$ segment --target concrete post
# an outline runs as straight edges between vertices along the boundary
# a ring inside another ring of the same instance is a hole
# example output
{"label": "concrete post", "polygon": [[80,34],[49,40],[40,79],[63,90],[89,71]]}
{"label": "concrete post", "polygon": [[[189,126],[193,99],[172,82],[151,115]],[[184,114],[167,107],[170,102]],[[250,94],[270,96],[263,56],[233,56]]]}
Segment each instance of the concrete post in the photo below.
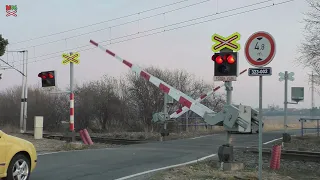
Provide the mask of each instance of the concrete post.
{"label": "concrete post", "polygon": [[42,139],[43,137],[43,116],[35,116],[34,121],[34,138],[37,139]]}

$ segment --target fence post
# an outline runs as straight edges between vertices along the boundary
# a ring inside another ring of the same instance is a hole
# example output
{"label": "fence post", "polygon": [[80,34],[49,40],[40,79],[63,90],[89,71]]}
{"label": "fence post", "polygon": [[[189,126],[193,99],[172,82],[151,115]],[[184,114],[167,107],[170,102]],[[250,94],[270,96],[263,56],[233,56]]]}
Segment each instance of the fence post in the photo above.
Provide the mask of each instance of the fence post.
{"label": "fence post", "polygon": [[319,118],[317,121],[317,135],[319,138]]}
{"label": "fence post", "polygon": [[301,136],[303,136],[303,120],[301,120]]}

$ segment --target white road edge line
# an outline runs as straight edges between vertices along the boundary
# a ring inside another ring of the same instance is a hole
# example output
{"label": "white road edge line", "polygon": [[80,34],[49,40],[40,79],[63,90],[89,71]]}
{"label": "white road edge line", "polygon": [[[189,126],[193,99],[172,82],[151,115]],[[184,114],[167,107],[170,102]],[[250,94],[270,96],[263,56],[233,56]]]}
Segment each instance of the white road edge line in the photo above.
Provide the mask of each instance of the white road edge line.
{"label": "white road edge line", "polygon": [[214,134],[209,134],[211,135],[205,135],[191,138],[188,139],[196,139],[210,136],[214,136]]}
{"label": "white road edge line", "polygon": [[213,157],[217,155],[218,154],[212,154],[198,159],[196,160],[195,160],[179,164],[168,166],[167,166],[160,168],[150,170],[135,174],[123,177],[116,179],[113,180],[124,180],[138,176],[154,172],[158,171],[172,168],[180,166],[182,166],[194,163],[201,161],[202,161],[211,157]]}
{"label": "white road edge line", "polygon": [[275,141],[282,139],[282,137],[280,138],[274,139],[270,141],[263,143],[263,145],[269,144]]}

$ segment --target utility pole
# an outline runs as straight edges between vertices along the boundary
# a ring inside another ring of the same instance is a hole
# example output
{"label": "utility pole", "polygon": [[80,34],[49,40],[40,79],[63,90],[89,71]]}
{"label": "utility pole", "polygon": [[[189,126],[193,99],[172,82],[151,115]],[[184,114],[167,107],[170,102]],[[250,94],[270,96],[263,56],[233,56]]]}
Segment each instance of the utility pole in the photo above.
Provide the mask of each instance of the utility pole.
{"label": "utility pole", "polygon": [[25,78],[24,95],[24,115],[23,130],[25,133],[27,130],[27,103],[28,91],[27,80],[28,74],[27,76],[28,56],[28,52],[26,49],[23,54],[24,56],[25,54],[25,76],[22,76]]}
{"label": "utility pole", "polygon": [[314,80],[315,82],[314,77],[313,71],[312,70],[311,79],[311,112],[310,112],[312,119],[314,116],[314,105],[315,107],[314,100],[314,89],[315,91],[314,84]]}
{"label": "utility pole", "polygon": [[7,51],[9,54],[9,52],[13,52],[22,53],[23,55],[22,63],[23,67],[22,72],[18,70],[12,66],[8,63],[4,62],[8,65],[13,69],[17,71],[21,74],[22,74],[21,96],[21,100],[20,119],[20,133],[22,133],[26,132],[27,116],[27,97],[28,93],[27,78],[27,73],[28,55],[28,51],[26,50],[22,50],[20,51]]}

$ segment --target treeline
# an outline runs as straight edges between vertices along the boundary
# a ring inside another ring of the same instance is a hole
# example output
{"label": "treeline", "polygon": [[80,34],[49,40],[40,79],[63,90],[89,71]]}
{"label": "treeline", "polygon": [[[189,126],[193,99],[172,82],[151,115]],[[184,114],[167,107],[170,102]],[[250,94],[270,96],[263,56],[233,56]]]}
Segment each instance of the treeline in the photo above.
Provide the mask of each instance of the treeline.
{"label": "treeline", "polygon": [[[151,120],[153,113],[162,111],[163,107],[163,93],[154,85],[131,72],[126,74],[121,78],[117,79],[111,76],[105,75],[100,79],[76,85],[75,92],[75,125],[76,129],[83,128],[88,128],[94,131],[153,131],[154,126]],[[44,130],[51,131],[58,130],[61,126],[61,121],[69,121],[69,94],[52,94],[46,89],[33,86],[28,89],[28,106],[27,129],[32,131],[34,123],[34,116],[44,116]],[[197,79],[191,74],[183,70],[164,70],[154,67],[150,67],[145,70],[163,80],[174,87],[196,99],[203,93],[207,92],[214,86]],[[9,125],[19,127],[21,88],[22,87],[16,86],[7,89],[0,93],[0,126]],[[224,98],[220,95],[215,95],[206,99],[202,103],[215,110],[219,111],[222,107],[224,103]],[[180,105],[175,101],[173,105],[168,109],[170,113],[174,112]]]}

